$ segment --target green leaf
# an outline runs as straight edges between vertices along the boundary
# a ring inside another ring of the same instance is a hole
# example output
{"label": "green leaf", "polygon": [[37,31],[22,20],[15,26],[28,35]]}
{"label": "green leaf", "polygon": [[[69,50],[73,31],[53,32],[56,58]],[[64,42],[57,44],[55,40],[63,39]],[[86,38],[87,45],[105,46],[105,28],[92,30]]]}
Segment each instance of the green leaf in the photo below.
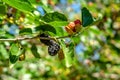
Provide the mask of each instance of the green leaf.
{"label": "green leaf", "polygon": [[33,57],[40,58],[40,56],[38,52],[37,51],[37,47],[34,45],[33,44],[31,48],[32,54],[35,56]]}
{"label": "green leaf", "polygon": [[31,28],[25,28],[21,30],[20,30],[19,34],[32,34],[32,32]]}
{"label": "green leaf", "polygon": [[74,43],[77,44],[80,42],[80,38],[76,37],[73,37],[71,38]]}
{"label": "green leaf", "polygon": [[0,53],[1,53],[3,58],[8,59],[9,55],[8,57],[8,53],[4,45],[0,44]]}
{"label": "green leaf", "polygon": [[44,9],[45,13],[50,13],[50,12],[54,10],[50,8],[49,7],[44,5],[44,4],[39,5]]}
{"label": "green leaf", "polygon": [[65,15],[61,13],[57,12],[52,12],[54,13],[48,13],[43,16],[42,19],[43,20],[46,22],[61,21],[67,21],[67,19]]}
{"label": "green leaf", "polygon": [[69,47],[66,47],[65,43],[62,41],[61,40],[61,45],[64,53],[65,55],[65,59],[66,67],[71,67],[73,62],[74,52],[74,45],[72,44],[69,45]]}
{"label": "green leaf", "polygon": [[0,4],[0,15],[5,15],[7,11],[6,10],[6,5],[4,5]]}
{"label": "green leaf", "polygon": [[13,7],[23,12],[32,12],[34,9],[30,4],[28,1],[14,0],[15,1],[12,0],[4,0],[2,1]]}
{"label": "green leaf", "polygon": [[14,43],[11,45],[10,52],[9,59],[11,63],[15,63],[19,58],[19,57],[24,51],[24,49],[20,49],[20,45],[18,43]]}
{"label": "green leaf", "polygon": [[29,1],[31,4],[35,4],[36,2],[36,0],[26,0]]}
{"label": "green leaf", "polygon": [[[7,32],[6,32],[2,31],[4,32],[0,32],[3,33],[3,36],[1,33],[0,35],[1,40],[2,38],[6,39],[7,38],[14,38],[13,35],[12,35]],[[4,35],[4,33],[5,33],[5,34]]]}
{"label": "green leaf", "polygon": [[54,27],[50,25],[46,24],[44,25],[42,25],[35,27],[36,32],[37,31],[44,31],[42,32],[47,31],[54,33],[55,35],[56,33],[56,31]]}
{"label": "green leaf", "polygon": [[68,25],[68,22],[66,21],[55,21],[47,23],[55,27],[60,27]]}
{"label": "green leaf", "polygon": [[72,41],[69,45],[69,50],[70,56],[73,60],[74,54],[74,43]]}
{"label": "green leaf", "polygon": [[84,7],[82,10],[82,23],[83,27],[85,27],[93,23],[94,21],[92,16],[88,9]]}
{"label": "green leaf", "polygon": [[59,36],[65,36],[65,33],[63,28],[61,27],[57,27],[56,30],[56,34],[54,35]]}
{"label": "green leaf", "polygon": [[12,64],[16,62],[18,60],[19,56],[13,55],[10,53],[9,59]]}
{"label": "green leaf", "polygon": [[4,34],[6,33],[5,30],[1,29],[0,29],[0,36],[6,35]]}
{"label": "green leaf", "polygon": [[13,55],[17,55],[18,57],[19,53],[18,55],[19,49],[19,44],[17,43],[13,43],[11,46],[10,51],[12,56]]}
{"label": "green leaf", "polygon": [[68,25],[68,22],[66,21],[54,21],[49,23],[47,24],[49,24],[55,28],[56,32],[56,34],[54,35],[59,36],[65,36],[65,33],[63,27],[64,26]]}

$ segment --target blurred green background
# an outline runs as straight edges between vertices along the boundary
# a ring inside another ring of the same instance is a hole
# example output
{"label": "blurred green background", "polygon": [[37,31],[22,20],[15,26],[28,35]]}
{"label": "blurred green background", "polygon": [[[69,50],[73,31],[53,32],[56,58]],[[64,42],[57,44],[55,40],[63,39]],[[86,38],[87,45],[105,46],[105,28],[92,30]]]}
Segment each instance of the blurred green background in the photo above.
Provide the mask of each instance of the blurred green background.
{"label": "blurred green background", "polygon": [[[74,58],[72,55],[72,59],[70,63],[71,64],[63,63],[65,62],[59,60],[57,56],[51,57],[53,56],[48,55],[47,48],[48,47],[43,44],[38,41],[40,40],[32,40],[28,42],[24,41],[20,42],[26,49],[25,53],[26,57],[24,61],[18,61],[14,64],[10,64],[8,60],[9,55],[8,50],[11,44],[12,43],[6,42],[8,41],[2,42],[0,42],[0,80],[120,80],[120,0],[33,0],[33,6],[38,6],[35,8],[39,11],[34,13],[39,15],[40,14],[41,16],[45,14],[44,7],[48,12],[52,10],[64,13],[67,17],[69,21],[73,21],[77,19],[81,19],[81,11],[82,7],[86,7],[91,13],[95,20],[96,19],[102,16],[102,20],[97,23],[97,24],[90,26],[90,28],[85,31],[78,37],[73,38],[74,44],[75,44],[74,49],[75,51],[71,54],[74,54]],[[14,9],[10,7],[6,10],[9,13],[13,13],[11,14],[7,14],[8,19],[4,16],[3,16],[5,12],[1,9],[5,9],[0,4],[0,12],[2,11],[0,18],[0,37],[4,39],[7,35],[7,38],[13,38],[17,36],[18,34],[19,29],[23,28],[24,27],[35,27],[33,26],[39,22],[36,21],[34,25],[33,22],[32,18],[28,15],[24,13],[17,11],[14,12]],[[34,44],[38,50],[37,51],[40,56],[41,57],[35,58],[30,49]],[[18,17],[15,17],[17,21],[15,22],[12,20],[16,15]],[[6,32],[6,34],[4,34],[4,29]],[[13,18],[8,17],[13,16]],[[24,3],[25,0],[23,0]],[[63,53],[66,54],[68,53]]]}

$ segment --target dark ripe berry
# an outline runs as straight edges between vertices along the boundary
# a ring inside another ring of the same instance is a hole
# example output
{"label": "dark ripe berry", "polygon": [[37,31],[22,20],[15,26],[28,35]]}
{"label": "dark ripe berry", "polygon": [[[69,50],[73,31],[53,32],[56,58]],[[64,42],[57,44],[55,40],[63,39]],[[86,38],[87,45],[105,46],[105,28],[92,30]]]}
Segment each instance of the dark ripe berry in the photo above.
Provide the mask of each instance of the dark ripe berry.
{"label": "dark ripe berry", "polygon": [[[60,48],[59,44],[53,40],[50,40],[40,39],[41,42],[48,46],[48,51],[49,55],[53,56],[57,54],[59,52]],[[50,38],[50,36],[44,33],[40,34],[40,37]]]}
{"label": "dark ripe berry", "polygon": [[[40,41],[46,45],[51,45],[53,41],[54,40],[50,40],[40,39]],[[50,36],[44,33],[43,33],[39,35],[41,36],[39,37],[42,37],[49,38]]]}
{"label": "dark ripe berry", "polygon": [[60,48],[59,44],[55,42],[51,45],[49,45],[48,50],[49,55],[54,56],[55,55],[59,52]]}

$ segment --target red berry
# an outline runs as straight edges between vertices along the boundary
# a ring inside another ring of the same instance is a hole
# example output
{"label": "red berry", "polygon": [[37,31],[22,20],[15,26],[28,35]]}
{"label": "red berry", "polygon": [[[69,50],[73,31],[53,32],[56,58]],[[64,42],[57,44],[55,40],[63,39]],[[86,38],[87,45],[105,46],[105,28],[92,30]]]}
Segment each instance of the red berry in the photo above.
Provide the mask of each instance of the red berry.
{"label": "red berry", "polygon": [[78,19],[74,21],[75,25],[78,24],[82,25],[81,24],[80,19],[79,21]]}

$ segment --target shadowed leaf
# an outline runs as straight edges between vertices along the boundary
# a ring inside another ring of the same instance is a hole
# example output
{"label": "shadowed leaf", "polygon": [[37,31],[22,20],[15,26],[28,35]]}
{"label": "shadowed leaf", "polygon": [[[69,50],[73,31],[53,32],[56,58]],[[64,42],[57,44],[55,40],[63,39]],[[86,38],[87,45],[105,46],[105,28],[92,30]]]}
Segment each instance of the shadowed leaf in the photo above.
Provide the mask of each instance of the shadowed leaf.
{"label": "shadowed leaf", "polygon": [[9,58],[10,62],[13,64],[18,60],[19,56],[13,55],[10,53]]}
{"label": "shadowed leaf", "polygon": [[85,27],[93,23],[93,18],[91,14],[88,9],[84,7],[82,10],[82,23],[83,27]]}
{"label": "shadowed leaf", "polygon": [[38,31],[48,31],[53,33],[56,34],[56,31],[54,27],[50,25],[46,24],[45,25],[41,25],[36,27],[35,30]]}
{"label": "shadowed leaf", "polygon": [[37,51],[37,47],[34,45],[33,44],[31,48],[32,54],[35,56],[33,57],[40,58],[40,56],[38,52]]}
{"label": "shadowed leaf", "polygon": [[21,30],[20,30],[19,34],[32,34],[32,32],[31,28],[25,28]]}

